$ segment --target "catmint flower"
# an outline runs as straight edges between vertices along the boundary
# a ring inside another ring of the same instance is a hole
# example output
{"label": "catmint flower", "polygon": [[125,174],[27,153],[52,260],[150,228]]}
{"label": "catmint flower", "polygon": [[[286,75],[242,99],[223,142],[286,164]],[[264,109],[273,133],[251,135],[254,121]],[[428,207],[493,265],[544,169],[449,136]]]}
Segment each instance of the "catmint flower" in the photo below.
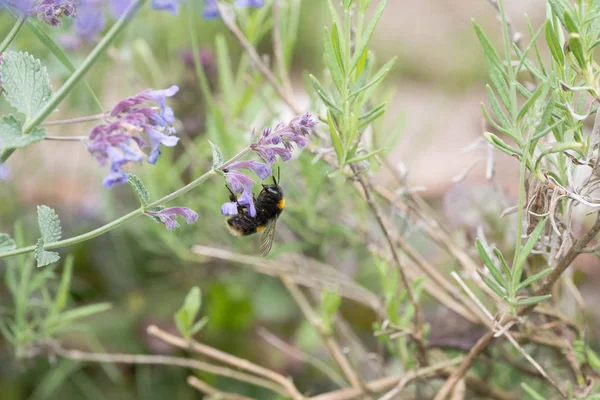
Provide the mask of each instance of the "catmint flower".
{"label": "catmint flower", "polygon": [[262,181],[272,174],[271,166],[252,160],[240,161],[232,163],[224,170],[227,185],[233,193],[241,193],[241,196],[235,201],[224,203],[221,208],[222,215],[233,215],[238,214],[238,206],[246,206],[249,215],[253,217],[257,214],[254,205],[254,200],[252,190],[254,182],[250,177],[240,171],[241,169],[252,170]]}
{"label": "catmint flower", "polygon": [[[305,114],[294,118],[286,125],[280,123],[274,129],[266,128],[263,131],[257,142],[251,144],[250,148],[255,152],[270,165],[275,164],[278,155],[282,161],[288,161],[292,156],[292,152],[294,145],[300,148],[304,148],[308,143],[308,138],[316,127],[317,123],[308,112]],[[284,147],[278,147],[280,143]]]}
{"label": "catmint flower", "polygon": [[[203,10],[203,17],[207,19],[217,19],[220,15],[219,10],[217,6],[217,0],[205,0],[205,6]],[[264,0],[236,0],[235,5],[239,7],[246,7],[259,8],[264,5]]]}
{"label": "catmint flower", "polygon": [[[127,181],[127,175],[123,168],[128,165],[135,162],[141,162],[146,154],[144,150],[149,147],[147,161],[151,164],[155,164],[161,152],[159,146],[174,147],[180,139],[174,135],[176,130],[171,126],[174,121],[173,110],[166,105],[166,97],[172,97],[178,90],[178,86],[173,86],[165,90],[145,90],[135,96],[124,99],[114,106],[105,122],[93,128],[89,136],[91,142],[87,144],[88,149],[103,167],[110,163],[110,173],[104,180],[103,185],[107,187]],[[143,105],[150,101],[156,102],[158,108],[143,107]]]}
{"label": "catmint flower", "polygon": [[76,15],[76,5],[75,1],[71,0],[0,0],[0,7],[9,6],[18,13],[30,16],[37,16],[38,19],[44,21],[52,26],[56,26],[60,25],[60,21],[59,17],[70,17]]}
{"label": "catmint flower", "polygon": [[198,214],[192,210],[188,208],[184,207],[172,207],[156,211],[146,211],[145,213],[150,216],[154,218],[159,222],[164,224],[168,230],[173,230],[179,226],[176,220],[176,218],[178,215],[183,217],[189,225],[193,223],[198,219]]}

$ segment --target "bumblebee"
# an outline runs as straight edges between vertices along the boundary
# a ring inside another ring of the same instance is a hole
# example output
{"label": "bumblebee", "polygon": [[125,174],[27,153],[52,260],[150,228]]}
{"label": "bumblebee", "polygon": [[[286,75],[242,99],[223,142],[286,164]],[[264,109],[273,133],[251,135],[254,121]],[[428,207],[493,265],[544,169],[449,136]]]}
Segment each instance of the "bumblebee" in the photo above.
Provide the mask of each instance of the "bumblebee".
{"label": "bumblebee", "polygon": [[[285,201],[283,193],[277,179],[273,176],[273,184],[266,185],[262,184],[262,189],[258,196],[254,201],[256,212],[256,217],[251,217],[248,213],[247,208],[242,206],[238,206],[238,214],[231,217],[227,220],[227,227],[233,236],[247,236],[258,232],[262,232],[261,243],[262,256],[265,257],[271,250],[275,234],[276,222],[285,206]],[[235,195],[230,189],[230,197],[232,201],[238,201]]]}

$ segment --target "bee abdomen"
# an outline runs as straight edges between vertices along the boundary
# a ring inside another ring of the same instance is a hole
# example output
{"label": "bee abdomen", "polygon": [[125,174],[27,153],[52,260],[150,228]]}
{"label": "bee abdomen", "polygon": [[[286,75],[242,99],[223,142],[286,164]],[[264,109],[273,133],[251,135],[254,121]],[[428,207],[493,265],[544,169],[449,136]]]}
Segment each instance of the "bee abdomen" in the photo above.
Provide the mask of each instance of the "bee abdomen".
{"label": "bee abdomen", "polygon": [[235,236],[247,236],[259,232],[264,229],[264,225],[260,223],[259,219],[252,218],[245,215],[239,215],[231,217],[227,221],[227,227],[231,234]]}

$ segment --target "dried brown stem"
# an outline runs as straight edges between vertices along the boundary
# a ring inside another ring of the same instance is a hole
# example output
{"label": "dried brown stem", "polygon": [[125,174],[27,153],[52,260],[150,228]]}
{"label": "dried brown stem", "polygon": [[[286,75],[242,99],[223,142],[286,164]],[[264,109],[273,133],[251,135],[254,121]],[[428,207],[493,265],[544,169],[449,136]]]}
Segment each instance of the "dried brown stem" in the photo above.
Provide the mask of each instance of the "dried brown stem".
{"label": "dried brown stem", "polygon": [[387,241],[402,282],[405,287],[408,299],[414,308],[415,322],[415,327],[414,336],[418,352],[418,359],[422,366],[426,366],[428,363],[427,351],[423,339],[423,317],[420,305],[415,297],[410,283],[405,274],[405,267],[402,262],[396,248],[396,243],[386,223],[379,205],[375,200],[372,193],[372,188],[368,181],[361,174],[356,167],[352,166],[353,171],[364,192],[367,203],[378,223]]}
{"label": "dried brown stem", "polygon": [[239,358],[193,340],[187,341],[162,330],[156,326],[152,325],[147,328],[148,334],[156,337],[170,344],[180,348],[196,352],[223,363],[257,375],[282,386],[286,390],[286,395],[296,400],[303,400],[304,396],[300,393],[293,383],[292,380],[276,372],[260,366],[244,359]]}

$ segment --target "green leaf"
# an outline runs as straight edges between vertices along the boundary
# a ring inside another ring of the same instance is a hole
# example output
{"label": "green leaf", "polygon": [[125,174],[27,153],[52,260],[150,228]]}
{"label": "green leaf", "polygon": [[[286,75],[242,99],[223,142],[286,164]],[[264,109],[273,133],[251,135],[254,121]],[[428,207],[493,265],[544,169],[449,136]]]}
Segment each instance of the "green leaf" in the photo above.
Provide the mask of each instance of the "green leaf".
{"label": "green leaf", "polygon": [[511,110],[511,106],[512,102],[510,92],[504,74],[505,73],[503,64],[497,52],[481,28],[473,21],[474,29],[483,48],[486,67],[491,82],[507,110]]}
{"label": "green leaf", "polygon": [[488,132],[484,132],[484,138],[498,149],[511,156],[516,156],[520,158],[521,156],[521,152],[515,149],[510,146],[496,135],[492,133]]}
{"label": "green leaf", "polygon": [[[397,58],[395,57],[387,62],[374,76],[370,82],[366,85],[350,93],[348,97],[351,98],[371,88],[375,89],[378,84],[384,79],[389,72],[393,66]],[[370,96],[368,95],[365,97],[369,98]]]}
{"label": "green leaf", "polygon": [[359,120],[361,124],[360,126],[362,127],[367,125],[385,113],[387,102],[383,102],[360,116]]}
{"label": "green leaf", "polygon": [[[502,110],[500,105],[493,91],[489,85],[486,85],[486,90],[491,109],[503,129],[508,131],[512,130],[513,126],[511,122]],[[511,137],[513,136],[511,132]]]}
{"label": "green leaf", "polygon": [[387,4],[388,0],[381,0],[377,8],[374,13],[372,18],[365,30],[361,36],[357,46],[353,55],[351,61],[349,69],[351,71],[357,66],[358,62],[366,48],[370,40]]}
{"label": "green leaf", "polygon": [[564,10],[564,25],[568,33],[574,33],[579,34],[579,29],[575,21],[568,10]]}
{"label": "green leaf", "polygon": [[335,23],[332,25],[331,40],[331,41],[336,59],[339,66],[342,71],[343,73],[344,71],[344,65],[341,47],[340,42],[339,31],[337,26]]}
{"label": "green leaf", "polygon": [[379,149],[371,152],[352,158],[346,162],[349,163],[347,164],[358,162],[369,159],[370,158],[384,151],[385,149],[386,148],[381,148]]}
{"label": "green leaf", "polygon": [[343,77],[342,67],[339,62],[341,59],[337,57],[334,47],[332,42],[334,37],[334,31],[337,35],[337,30],[335,24],[333,26],[334,30],[330,36],[328,29],[325,27],[324,34],[324,46],[325,60],[330,73],[334,83],[340,93],[343,89],[344,75]]}
{"label": "green leaf", "polygon": [[198,286],[194,286],[187,294],[183,304],[177,312],[174,317],[176,325],[181,334],[187,339],[190,339],[192,334],[191,329],[193,323],[201,307],[201,292]]}
{"label": "green leaf", "polygon": [[564,17],[565,9],[560,0],[548,0],[548,4],[549,3],[554,14],[558,17],[562,24],[566,27],[565,19]]}
{"label": "green leaf", "polygon": [[532,108],[536,101],[540,96],[543,92],[545,87],[545,82],[541,82],[538,86],[534,93],[532,95],[523,105],[517,116],[517,121],[520,122],[527,112]]}
{"label": "green leaf", "polygon": [[582,41],[580,35],[576,33],[571,33],[569,36],[569,47],[572,53],[575,57],[577,61],[580,68],[585,70],[587,64],[584,53]]}
{"label": "green leaf", "polygon": [[38,239],[34,253],[35,258],[37,262],[37,267],[43,267],[59,261],[60,257],[57,252],[47,251],[44,250],[44,242],[42,238]]}
{"label": "green leaf", "polygon": [[213,169],[218,169],[224,163],[224,159],[222,155],[222,153],[219,147],[210,141],[209,142],[211,149],[213,161],[212,165]]}
{"label": "green leaf", "polygon": [[13,149],[24,147],[30,144],[43,140],[46,136],[46,132],[45,128],[37,127],[32,130],[29,134],[25,135],[22,134],[22,123],[10,114],[9,116],[5,116],[0,119],[0,152]]}
{"label": "green leaf", "polygon": [[44,205],[37,207],[38,221],[39,226],[42,237],[44,243],[51,243],[60,240],[61,236],[61,229],[59,217],[53,209]]}
{"label": "green leaf", "polygon": [[142,206],[148,205],[150,198],[150,194],[148,190],[140,179],[135,175],[131,173],[127,173],[128,178],[127,183],[130,185],[137,195],[139,199]]}
{"label": "green leaf", "polygon": [[516,303],[517,306],[523,306],[528,305],[537,304],[546,300],[552,297],[551,293],[546,295],[530,297],[523,299],[518,300]]}
{"label": "green leaf", "polygon": [[554,32],[554,30],[550,22],[548,20],[545,26],[545,39],[547,43],[553,58],[559,65],[561,70],[564,66],[564,57],[563,48]]}
{"label": "green leaf", "polygon": [[519,142],[518,138],[510,131],[506,129],[497,123],[489,114],[483,103],[480,103],[480,107],[485,119],[496,129],[502,133],[503,133],[509,136],[515,140],[515,141]]}
{"label": "green leaf", "polygon": [[537,225],[530,235],[527,241],[524,246],[520,248],[517,260],[515,265],[513,265],[513,287],[517,287],[521,279],[523,268],[526,261],[529,255],[542,234],[546,224],[548,217],[545,217],[543,220],[539,221]]}
{"label": "green leaf", "polygon": [[215,41],[216,45],[218,72],[218,79],[220,90],[228,107],[233,109],[238,96],[235,89],[231,63],[231,57],[224,37],[222,34],[218,34]]}
{"label": "green leaf", "polygon": [[60,284],[55,298],[53,312],[58,313],[64,309],[66,305],[70,288],[72,276],[74,260],[74,256],[71,254],[67,256],[67,257],[65,262]]}
{"label": "green leaf", "polygon": [[16,52],[12,52],[3,54],[3,60],[0,70],[2,77],[2,88],[6,98],[11,105],[19,111],[26,115],[27,119],[37,114],[50,98],[52,94],[48,74],[45,67],[42,67],[40,61],[36,59],[28,53]]}
{"label": "green leaf", "polygon": [[325,89],[318,80],[318,79],[311,74],[309,78],[316,92],[324,103],[330,110],[335,111],[341,114],[342,112],[340,108],[336,105],[333,102],[327,95]]}
{"label": "green leaf", "polygon": [[331,333],[333,328],[333,321],[338,310],[341,304],[341,297],[336,290],[330,290],[326,288],[321,292],[321,311],[322,323],[324,328],[327,332]]}
{"label": "green leaf", "polygon": [[553,268],[547,268],[538,273],[533,275],[526,279],[518,285],[516,291],[518,291],[523,289],[529,286],[543,277],[547,275],[553,271]]}
{"label": "green leaf", "polygon": [[506,279],[509,279],[511,275],[511,272],[505,259],[503,255],[498,248],[494,248],[493,251],[495,255],[498,259],[500,262],[501,267],[506,277]]}
{"label": "green leaf", "polygon": [[17,247],[15,242],[8,234],[4,233],[0,233],[0,253],[5,252],[7,252],[13,250]]}
{"label": "green leaf", "polygon": [[334,123],[332,114],[331,114],[330,110],[327,110],[327,117],[331,140],[339,162],[340,164],[344,164],[345,160],[343,148],[339,135]]}
{"label": "green leaf", "polygon": [[476,241],[476,246],[482,260],[489,271],[499,285],[505,289],[508,287],[506,282],[500,271],[496,266],[487,253],[483,245],[478,238]]}
{"label": "green leaf", "polygon": [[57,323],[63,323],[91,316],[95,314],[109,310],[112,307],[110,303],[100,303],[96,304],[93,304],[80,307],[62,313],[57,316]]}
{"label": "green leaf", "polygon": [[209,318],[205,316],[205,317],[202,318],[197,322],[190,328],[190,335],[192,336],[196,334],[208,323],[209,319]]}
{"label": "green leaf", "polygon": [[478,271],[482,279],[487,285],[493,291],[500,297],[502,298],[506,295],[506,291],[495,281],[497,280],[492,279],[488,276],[484,275],[480,272]]}

